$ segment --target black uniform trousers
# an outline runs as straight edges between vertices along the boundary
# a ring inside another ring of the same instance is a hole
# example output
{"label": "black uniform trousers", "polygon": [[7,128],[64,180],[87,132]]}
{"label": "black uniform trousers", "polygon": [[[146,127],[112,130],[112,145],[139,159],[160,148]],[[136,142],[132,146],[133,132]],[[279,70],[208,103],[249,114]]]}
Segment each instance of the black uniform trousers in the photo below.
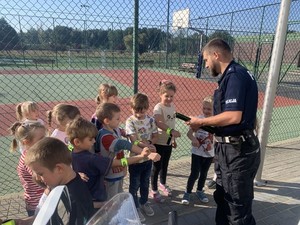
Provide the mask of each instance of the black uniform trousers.
{"label": "black uniform trousers", "polygon": [[215,220],[217,225],[252,225],[256,224],[255,220],[252,214],[252,203],[254,196],[254,191],[253,182],[260,163],[260,146],[257,137],[255,137],[255,145],[252,145],[247,142],[242,142],[238,144],[224,143],[217,142],[215,145],[215,171],[217,175],[217,186],[214,195],[215,202],[217,203],[217,207]]}

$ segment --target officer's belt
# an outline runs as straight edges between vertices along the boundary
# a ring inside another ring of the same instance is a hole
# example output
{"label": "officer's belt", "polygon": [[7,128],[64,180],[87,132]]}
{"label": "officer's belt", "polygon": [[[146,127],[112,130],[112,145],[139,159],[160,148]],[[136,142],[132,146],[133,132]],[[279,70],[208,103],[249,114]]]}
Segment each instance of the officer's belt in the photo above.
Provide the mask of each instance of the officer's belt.
{"label": "officer's belt", "polygon": [[[245,142],[246,139],[244,135],[239,135],[237,136],[214,136],[215,141],[221,143],[236,143],[240,141]],[[253,130],[253,132],[255,136],[257,135],[255,130]]]}

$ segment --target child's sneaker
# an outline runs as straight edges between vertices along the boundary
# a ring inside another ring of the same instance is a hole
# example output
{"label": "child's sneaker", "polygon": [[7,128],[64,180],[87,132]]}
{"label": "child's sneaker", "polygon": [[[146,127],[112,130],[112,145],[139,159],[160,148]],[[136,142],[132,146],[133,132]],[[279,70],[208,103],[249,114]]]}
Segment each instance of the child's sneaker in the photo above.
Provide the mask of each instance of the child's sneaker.
{"label": "child's sneaker", "polygon": [[181,202],[182,204],[187,205],[190,203],[190,193],[185,192],[183,196],[183,198]]}
{"label": "child's sneaker", "polygon": [[145,216],[142,214],[144,213],[142,213],[140,208],[137,208],[137,212],[140,220],[140,222],[145,222],[146,220]]}
{"label": "child's sneaker", "polygon": [[172,190],[166,185],[160,183],[159,186],[160,190],[162,191],[165,196],[171,196],[172,194]]}
{"label": "child's sneaker", "polygon": [[196,195],[199,199],[200,201],[204,203],[208,203],[209,201],[207,197],[204,193],[204,191],[196,191]]}
{"label": "child's sneaker", "polygon": [[206,186],[210,189],[215,189],[216,187],[216,182],[213,180],[209,180],[211,181],[208,181]]}
{"label": "child's sneaker", "polygon": [[140,205],[141,210],[148,216],[154,216],[154,212],[152,208],[148,202],[143,205]]}
{"label": "child's sneaker", "polygon": [[160,191],[153,191],[151,190],[149,194],[149,197],[153,199],[155,199],[153,200],[158,203],[162,203],[166,200],[164,200],[159,192]]}

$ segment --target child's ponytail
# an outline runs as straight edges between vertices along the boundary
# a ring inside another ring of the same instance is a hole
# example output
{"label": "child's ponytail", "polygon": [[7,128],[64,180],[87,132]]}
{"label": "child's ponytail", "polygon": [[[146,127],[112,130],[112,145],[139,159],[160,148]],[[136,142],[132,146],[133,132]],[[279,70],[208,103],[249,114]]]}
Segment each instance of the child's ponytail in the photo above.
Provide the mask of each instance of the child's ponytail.
{"label": "child's ponytail", "polygon": [[22,105],[24,103],[19,103],[16,107],[16,116],[18,121],[22,121],[23,120]]}

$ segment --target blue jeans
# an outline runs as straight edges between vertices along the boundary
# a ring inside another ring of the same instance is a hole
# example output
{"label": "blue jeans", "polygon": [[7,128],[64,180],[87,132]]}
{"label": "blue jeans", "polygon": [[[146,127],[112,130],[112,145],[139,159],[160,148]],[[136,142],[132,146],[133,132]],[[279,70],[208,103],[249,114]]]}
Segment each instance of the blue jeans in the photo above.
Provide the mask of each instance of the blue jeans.
{"label": "blue jeans", "polygon": [[[130,180],[129,188],[129,192],[132,194],[136,207],[139,208],[139,204],[143,205],[148,201],[149,189],[149,182],[152,166],[152,162],[153,161],[149,160],[148,161],[141,163],[134,164],[129,166]],[[140,198],[138,202],[138,196],[137,194],[139,188],[140,190]]]}
{"label": "blue jeans", "polygon": [[191,193],[196,180],[198,179],[197,187],[197,191],[202,191],[202,189],[203,189],[209,168],[213,159],[213,157],[204,157],[193,154],[192,153],[191,172],[188,179],[186,190],[187,193]]}

